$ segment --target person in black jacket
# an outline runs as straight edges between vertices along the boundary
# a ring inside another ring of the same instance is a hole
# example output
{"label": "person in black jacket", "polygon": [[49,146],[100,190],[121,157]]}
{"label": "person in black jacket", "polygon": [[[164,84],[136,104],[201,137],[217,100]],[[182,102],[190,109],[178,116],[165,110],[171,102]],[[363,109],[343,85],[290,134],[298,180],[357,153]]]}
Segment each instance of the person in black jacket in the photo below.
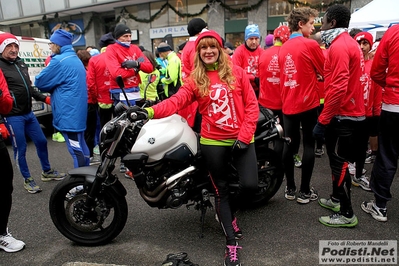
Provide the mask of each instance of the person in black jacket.
{"label": "person in black jacket", "polygon": [[0,68],[3,72],[11,95],[14,101],[11,111],[4,115],[4,119],[12,138],[12,142],[14,150],[14,155],[24,180],[24,188],[30,193],[37,193],[42,190],[35,182],[30,173],[25,156],[26,155],[27,143],[25,135],[28,135],[35,144],[42,168],[42,172],[41,177],[42,181],[59,180],[63,179],[66,175],[51,168],[48,158],[47,140],[43,133],[39,123],[32,111],[32,97],[39,101],[50,104],[50,98],[33,89],[28,72],[28,68],[18,56],[19,48],[19,42],[15,36],[9,33],[2,33],[0,36]]}
{"label": "person in black jacket", "polygon": [[12,202],[13,180],[13,169],[10,157],[6,146],[4,140],[9,137],[9,133],[4,124],[1,114],[8,113],[11,109],[13,104],[13,100],[9,93],[5,79],[1,71],[0,72],[0,160],[2,168],[2,174],[0,178],[0,186],[2,190],[0,194],[0,248],[7,252],[17,252],[24,248],[25,243],[14,238],[9,232],[7,227],[9,215],[11,210]]}

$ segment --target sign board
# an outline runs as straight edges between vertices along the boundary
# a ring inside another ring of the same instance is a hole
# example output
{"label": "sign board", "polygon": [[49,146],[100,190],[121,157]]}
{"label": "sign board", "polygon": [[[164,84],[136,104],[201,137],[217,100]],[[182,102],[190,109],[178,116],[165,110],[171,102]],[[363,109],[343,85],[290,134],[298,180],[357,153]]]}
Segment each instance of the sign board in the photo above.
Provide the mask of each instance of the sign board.
{"label": "sign board", "polygon": [[150,37],[151,39],[162,38],[166,35],[170,34],[174,37],[187,36],[189,36],[187,29],[187,25],[178,25],[180,26],[175,26],[156,28],[151,28],[150,31]]}

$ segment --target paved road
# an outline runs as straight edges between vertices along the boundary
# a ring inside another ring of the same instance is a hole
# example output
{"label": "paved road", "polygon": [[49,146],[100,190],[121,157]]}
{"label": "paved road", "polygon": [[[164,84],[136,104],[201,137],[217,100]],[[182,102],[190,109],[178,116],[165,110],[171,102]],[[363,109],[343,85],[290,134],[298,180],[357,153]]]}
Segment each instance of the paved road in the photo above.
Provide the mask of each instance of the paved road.
{"label": "paved road", "polygon": [[[192,261],[202,266],[222,265],[223,256],[224,238],[212,212],[207,213],[205,221],[204,238],[198,238],[200,213],[194,209],[160,210],[151,208],[139,197],[133,181],[126,179],[120,174],[121,180],[128,190],[129,217],[126,226],[120,235],[110,244],[97,247],[85,247],[74,244],[60,234],[52,223],[48,210],[48,202],[50,194],[57,182],[44,183],[40,181],[40,165],[33,144],[29,143],[27,156],[32,174],[37,177],[37,182],[44,190],[39,194],[28,194],[23,188],[21,175],[15,166],[13,206],[11,214],[9,228],[14,235],[26,242],[26,247],[23,251],[13,254],[0,251],[0,265],[32,266],[43,265],[65,266],[100,265],[106,264],[119,265],[160,266],[168,253],[187,252]],[[283,186],[279,192],[267,205],[257,209],[244,211],[238,214],[239,223],[244,233],[244,238],[240,243],[243,247],[240,254],[243,266],[284,265],[318,265],[319,247],[319,240],[390,240],[397,239],[399,235],[399,203],[397,197],[389,204],[388,223],[379,223],[363,212],[359,206],[362,201],[371,198],[372,194],[357,188],[352,189],[353,205],[359,220],[358,226],[352,229],[332,228],[325,227],[318,222],[318,216],[331,213],[321,208],[316,202],[301,206],[294,201],[287,201],[283,196]],[[317,159],[312,183],[322,196],[327,197],[331,190],[331,181],[326,156]],[[64,143],[55,143],[48,138],[51,165],[64,172],[72,168],[72,161]],[[396,179],[392,189],[394,197],[398,195],[398,183]],[[369,173],[371,165],[366,165]],[[297,173],[298,185],[300,169]]]}

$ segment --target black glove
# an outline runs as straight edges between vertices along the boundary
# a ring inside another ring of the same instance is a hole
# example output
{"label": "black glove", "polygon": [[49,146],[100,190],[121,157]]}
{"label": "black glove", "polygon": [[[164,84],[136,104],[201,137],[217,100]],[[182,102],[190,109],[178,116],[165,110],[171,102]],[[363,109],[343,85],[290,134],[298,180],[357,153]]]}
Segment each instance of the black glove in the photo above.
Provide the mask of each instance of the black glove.
{"label": "black glove", "polygon": [[315,139],[324,140],[325,134],[325,132],[326,126],[318,122],[317,123],[314,128],[313,131],[313,136]]}
{"label": "black glove", "polygon": [[242,151],[248,149],[249,145],[239,140],[236,140],[233,145],[232,148],[233,153],[235,151]]}
{"label": "black glove", "polygon": [[259,87],[260,89],[260,84],[259,77],[255,77],[254,82],[258,89]]}
{"label": "black glove", "polygon": [[129,107],[125,104],[122,102],[118,102],[114,108],[114,113],[118,116],[120,115],[127,110],[128,110]]}
{"label": "black glove", "polygon": [[132,60],[128,60],[124,61],[121,65],[121,67],[129,69],[133,69],[138,70],[140,69],[140,63],[138,61]]}
{"label": "black glove", "polygon": [[146,120],[148,117],[148,112],[144,109],[139,108],[141,107],[134,105],[136,106],[129,107],[129,108],[127,113],[130,118],[136,121],[137,120]]}

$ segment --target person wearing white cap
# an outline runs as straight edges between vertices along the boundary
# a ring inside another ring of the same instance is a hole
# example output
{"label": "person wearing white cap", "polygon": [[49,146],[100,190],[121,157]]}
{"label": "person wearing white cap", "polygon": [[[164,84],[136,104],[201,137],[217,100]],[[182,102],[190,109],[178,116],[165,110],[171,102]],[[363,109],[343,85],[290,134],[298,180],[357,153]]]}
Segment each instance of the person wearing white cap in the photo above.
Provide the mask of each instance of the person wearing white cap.
{"label": "person wearing white cap", "polygon": [[15,36],[9,33],[0,34],[0,68],[3,72],[6,79],[9,90],[14,100],[13,106],[10,112],[3,116],[9,131],[12,136],[12,143],[14,150],[14,157],[17,162],[19,169],[24,180],[24,188],[30,193],[34,194],[43,191],[36,183],[29,170],[26,158],[27,141],[26,134],[31,138],[36,147],[37,153],[41,163],[42,171],[41,177],[42,181],[61,180],[66,176],[65,173],[59,173],[50,167],[48,156],[47,140],[36,117],[32,111],[32,97],[39,101],[50,103],[50,98],[33,89],[30,79],[27,65],[21,59],[18,55],[19,49],[19,42]]}

